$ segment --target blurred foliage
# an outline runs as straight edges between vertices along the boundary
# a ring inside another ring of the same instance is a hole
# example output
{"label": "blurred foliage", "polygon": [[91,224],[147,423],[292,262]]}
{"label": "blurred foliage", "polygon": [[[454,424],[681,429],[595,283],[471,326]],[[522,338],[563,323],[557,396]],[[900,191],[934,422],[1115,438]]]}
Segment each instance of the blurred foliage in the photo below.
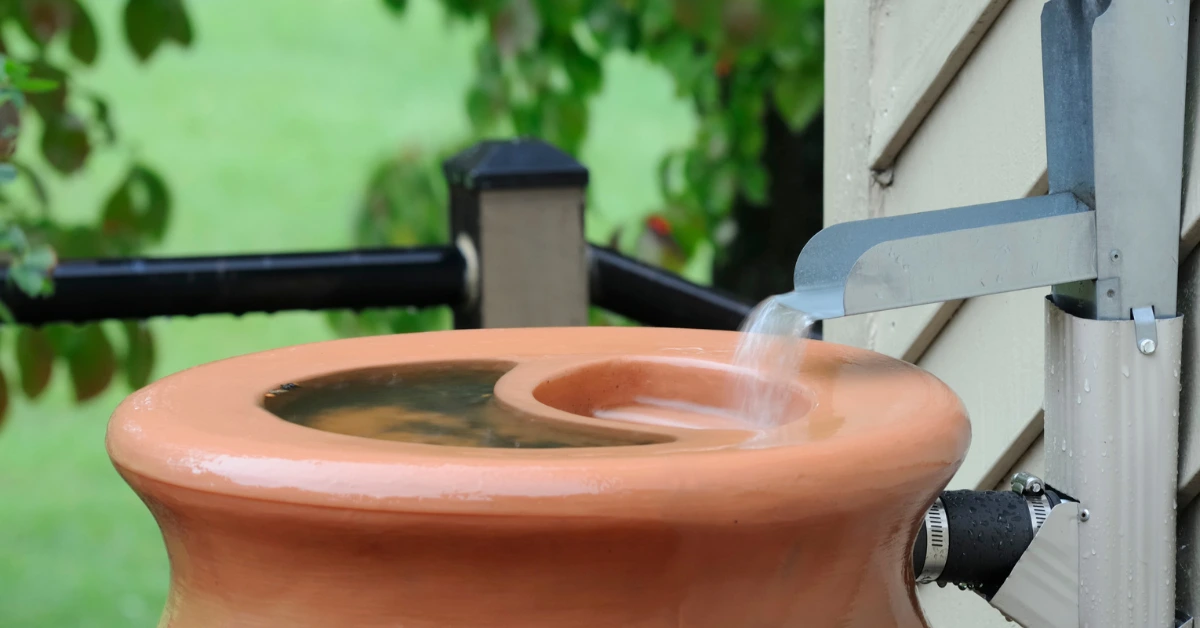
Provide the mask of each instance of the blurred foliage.
{"label": "blurred foliage", "polygon": [[[4,60],[4,76],[0,78],[0,183],[0,252],[7,266],[7,280],[31,298],[53,294],[52,272],[58,259],[137,255],[163,238],[173,202],[166,181],[152,167],[136,159],[121,141],[106,98],[74,80],[71,73],[96,63],[101,44],[95,22],[80,0],[0,0],[0,53]],[[98,396],[119,376],[132,388],[142,387],[150,377],[155,354],[154,339],[144,322],[14,328],[10,311],[0,303],[0,314],[8,325],[4,335],[14,337],[20,392],[36,399],[47,387],[57,364],[64,364],[79,402]],[[127,156],[127,171],[97,208],[93,221],[69,223],[55,215],[46,178],[83,176],[93,151],[110,151]],[[140,62],[146,62],[167,43],[190,46],[194,34],[182,0],[125,0],[123,7],[123,27],[126,44]],[[14,159],[17,141],[32,141],[22,130],[31,114],[40,120],[40,162],[26,163]],[[7,406],[10,378],[0,371],[0,421]],[[28,194],[13,193],[15,184],[25,184]]]}
{"label": "blurred foliage", "polygon": [[[773,107],[795,132],[805,127],[821,109],[823,98],[823,0],[440,0],[454,20],[484,21],[488,33],[475,52],[476,74],[464,102],[476,138],[511,135],[541,138],[578,157],[589,132],[590,105],[604,85],[604,56],[619,50],[642,56],[668,72],[679,95],[691,101],[699,122],[693,143],[664,157],[657,174],[665,203],[643,224],[623,226],[639,235],[632,241],[614,233],[609,242],[642,259],[678,272],[703,250],[721,250],[737,231],[730,214],[737,197],[759,206],[768,204],[769,175],[763,164],[767,110]],[[382,166],[368,187],[360,214],[359,244],[388,245],[446,243],[446,192],[436,165],[454,150],[421,154],[408,152]],[[427,313],[363,314],[356,329],[348,312],[333,316],[342,333],[379,333],[422,328],[422,321],[446,324],[446,315],[426,319]],[[408,4],[403,0],[384,0],[386,5],[402,16]],[[624,323],[594,310],[594,324]]]}
{"label": "blurred foliage", "polygon": [[[443,158],[454,154],[461,146],[452,146],[430,160],[418,151],[407,151],[379,165],[371,177],[358,211],[354,231],[355,243],[365,247],[408,246],[450,242],[447,209],[449,204],[448,191],[441,172],[440,164]],[[336,332],[345,336],[354,336],[448,329],[452,327],[453,315],[449,307],[379,309],[355,313],[344,311],[330,311],[327,315]]]}

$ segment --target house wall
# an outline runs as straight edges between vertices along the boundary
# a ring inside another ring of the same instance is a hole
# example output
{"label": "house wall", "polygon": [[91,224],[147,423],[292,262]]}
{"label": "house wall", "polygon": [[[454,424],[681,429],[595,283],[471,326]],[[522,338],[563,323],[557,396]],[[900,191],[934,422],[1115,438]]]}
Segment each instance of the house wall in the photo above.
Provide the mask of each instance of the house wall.
{"label": "house wall", "polygon": [[[874,0],[870,2],[830,2],[826,4],[826,69],[825,224],[1044,194],[1047,187],[1041,76],[1040,13],[1044,0]],[[913,362],[945,380],[963,399],[973,419],[972,449],[950,488],[998,489],[1015,470],[1043,472],[1042,429],[1045,288],[826,321],[825,335],[828,340],[864,347]],[[1185,336],[1181,441],[1179,606],[1200,615],[1200,506],[1191,506],[1200,489],[1200,431],[1190,433],[1200,419],[1200,377],[1192,366],[1200,355],[1200,339],[1189,317]],[[1200,174],[1192,172],[1200,146],[1194,139],[1197,89],[1189,84],[1180,254],[1181,308],[1186,317],[1200,310],[1200,256],[1190,254],[1200,238]],[[1011,626],[999,613],[972,593],[923,585],[918,591],[932,628]],[[1195,7],[1192,13],[1189,77],[1200,75]]]}

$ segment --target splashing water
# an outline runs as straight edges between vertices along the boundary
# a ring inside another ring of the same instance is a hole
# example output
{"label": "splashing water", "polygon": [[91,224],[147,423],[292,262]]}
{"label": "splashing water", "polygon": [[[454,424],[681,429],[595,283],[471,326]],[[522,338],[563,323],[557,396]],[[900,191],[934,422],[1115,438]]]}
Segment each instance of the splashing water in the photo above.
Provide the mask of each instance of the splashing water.
{"label": "splashing water", "polygon": [[758,429],[766,429],[784,424],[790,418],[786,416],[791,398],[790,390],[776,383],[791,380],[799,370],[804,356],[805,346],[815,319],[806,313],[786,306],[777,296],[766,299],[753,310],[741,327],[743,334],[735,353],[734,364],[746,370],[746,375],[739,377],[734,392],[734,406],[742,418]]}

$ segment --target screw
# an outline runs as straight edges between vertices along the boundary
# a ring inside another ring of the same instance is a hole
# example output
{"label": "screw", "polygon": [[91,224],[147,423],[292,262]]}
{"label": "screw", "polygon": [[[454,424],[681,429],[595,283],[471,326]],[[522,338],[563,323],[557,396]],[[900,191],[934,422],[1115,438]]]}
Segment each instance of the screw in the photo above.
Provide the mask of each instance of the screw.
{"label": "screw", "polygon": [[1141,353],[1148,355],[1154,353],[1156,349],[1156,344],[1154,340],[1149,338],[1139,340],[1138,347]]}
{"label": "screw", "polygon": [[1115,262],[1113,263],[1119,262],[1121,253],[1116,249],[1112,249],[1109,254],[1110,261]]}
{"label": "screw", "polygon": [[1079,512],[1079,517],[1080,521],[1087,522],[1090,518],[1090,513],[1088,509],[1084,509]]}
{"label": "screw", "polygon": [[1042,493],[1045,488],[1041,479],[1026,472],[1018,472],[1011,478],[1010,483],[1011,489],[1018,494],[1024,494],[1037,495]]}

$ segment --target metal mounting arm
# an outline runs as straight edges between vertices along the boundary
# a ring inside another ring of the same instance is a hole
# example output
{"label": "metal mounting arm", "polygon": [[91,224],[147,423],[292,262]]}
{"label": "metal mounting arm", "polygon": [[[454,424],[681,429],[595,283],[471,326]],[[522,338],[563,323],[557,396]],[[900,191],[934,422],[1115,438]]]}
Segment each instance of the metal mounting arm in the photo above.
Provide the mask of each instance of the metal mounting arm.
{"label": "metal mounting arm", "polygon": [[839,224],[822,230],[807,243],[799,257],[794,275],[795,291],[782,297],[786,304],[820,319],[831,318],[1096,278],[1095,213],[1069,192],[1053,195]]}

